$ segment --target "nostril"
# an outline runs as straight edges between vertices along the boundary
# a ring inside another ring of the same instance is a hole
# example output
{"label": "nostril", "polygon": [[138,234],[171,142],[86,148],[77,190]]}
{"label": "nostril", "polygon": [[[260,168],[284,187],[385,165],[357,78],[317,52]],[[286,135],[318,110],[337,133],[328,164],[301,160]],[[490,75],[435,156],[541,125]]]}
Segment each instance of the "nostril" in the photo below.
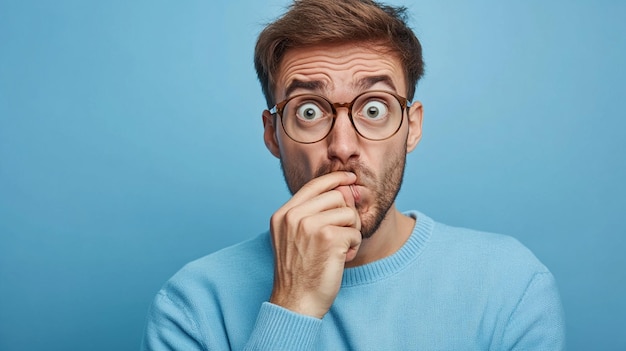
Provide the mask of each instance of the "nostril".
{"label": "nostril", "polygon": [[358,157],[360,152],[359,149],[358,137],[354,131],[344,132],[331,133],[327,139],[328,147],[328,157],[331,159],[335,159],[343,164],[347,164],[351,160]]}

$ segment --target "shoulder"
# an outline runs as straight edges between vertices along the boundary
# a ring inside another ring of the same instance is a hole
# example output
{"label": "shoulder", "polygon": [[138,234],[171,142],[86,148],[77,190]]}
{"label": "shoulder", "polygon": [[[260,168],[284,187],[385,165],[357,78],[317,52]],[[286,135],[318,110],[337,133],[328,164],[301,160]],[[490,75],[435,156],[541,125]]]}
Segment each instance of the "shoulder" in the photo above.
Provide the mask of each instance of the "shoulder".
{"label": "shoulder", "polygon": [[510,236],[465,228],[452,226],[437,222],[417,211],[413,211],[409,214],[420,220],[430,223],[431,231],[427,243],[420,259],[422,263],[444,276],[453,276],[461,280],[472,280],[488,286],[500,286],[504,282],[512,288],[523,290],[535,275],[544,273],[551,275],[549,271],[535,255],[518,240]]}
{"label": "shoulder", "polygon": [[556,350],[563,349],[564,331],[563,313],[557,286],[553,275],[530,250],[516,239],[509,236],[449,226],[437,223],[433,230],[433,240],[439,248],[448,247],[446,264],[456,267],[457,279],[453,282],[469,289],[463,290],[479,292],[473,298],[472,304],[479,306],[485,323],[494,326],[493,332],[495,349],[543,349]]}
{"label": "shoulder", "polygon": [[538,280],[544,282],[547,290],[542,293],[541,299],[546,296],[558,296],[554,278],[546,266],[525,246],[516,239],[510,236],[450,226],[439,223],[434,223],[430,257],[442,267],[441,275],[446,275],[455,281],[449,283],[483,292],[485,300],[483,302],[485,306],[506,306],[505,310],[512,311]]}
{"label": "shoulder", "polygon": [[504,265],[510,269],[517,267],[521,267],[536,272],[548,272],[547,268],[542,264],[532,252],[517,239],[507,235],[451,226],[436,222],[433,229],[433,235],[432,240],[436,246],[443,247],[452,254],[458,257],[486,264]]}
{"label": "shoulder", "polygon": [[254,265],[256,266],[265,262],[272,255],[271,240],[268,232],[265,232],[250,239],[207,255],[189,263],[182,268],[179,274],[198,272],[214,271],[219,274],[225,270],[240,270],[243,266]]}
{"label": "shoulder", "polygon": [[218,336],[228,334],[228,328],[234,328],[239,331],[251,329],[260,305],[269,295],[271,289],[273,268],[272,251],[268,232],[254,238],[208,255],[187,264],[169,279],[156,295],[150,309],[144,339],[145,349],[170,349],[171,345],[177,345],[177,349],[193,350],[206,349],[228,349],[230,340]]}
{"label": "shoulder", "polygon": [[246,284],[253,281],[265,280],[272,275],[273,269],[272,249],[269,234],[266,232],[253,238],[240,243],[220,250],[188,263],[169,279],[161,290],[160,294],[166,294],[171,299],[175,299],[177,295],[193,295],[199,292],[204,294],[208,291],[215,293],[227,293],[234,284]]}

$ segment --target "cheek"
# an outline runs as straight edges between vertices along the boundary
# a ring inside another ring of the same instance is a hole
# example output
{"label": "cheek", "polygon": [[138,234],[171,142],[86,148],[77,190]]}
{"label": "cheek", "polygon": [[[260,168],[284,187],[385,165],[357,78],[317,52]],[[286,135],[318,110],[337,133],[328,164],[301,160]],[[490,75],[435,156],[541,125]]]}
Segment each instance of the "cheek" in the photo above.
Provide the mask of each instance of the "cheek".
{"label": "cheek", "polygon": [[280,152],[281,156],[281,167],[290,192],[294,194],[298,191],[315,176],[317,167],[319,167],[320,163],[311,158],[311,152],[302,152],[301,148],[282,148]]}
{"label": "cheek", "polygon": [[375,154],[371,154],[370,163],[366,159],[365,162],[376,175],[377,180],[379,183],[384,183],[392,179],[385,179],[390,177],[398,167],[402,167],[403,162],[406,157],[406,142],[398,142],[388,147],[375,150]]}
{"label": "cheek", "polygon": [[285,141],[283,140],[280,151],[283,164],[287,169],[297,170],[298,174],[307,178],[312,178],[317,168],[320,166],[325,154],[318,148],[313,147],[313,145],[297,144],[291,140]]}
{"label": "cheek", "polygon": [[369,166],[373,168],[378,172],[383,171],[389,164],[393,163],[393,160],[396,154],[397,155],[399,151],[398,147],[394,145],[393,147],[387,147],[374,149],[370,154],[369,161]]}

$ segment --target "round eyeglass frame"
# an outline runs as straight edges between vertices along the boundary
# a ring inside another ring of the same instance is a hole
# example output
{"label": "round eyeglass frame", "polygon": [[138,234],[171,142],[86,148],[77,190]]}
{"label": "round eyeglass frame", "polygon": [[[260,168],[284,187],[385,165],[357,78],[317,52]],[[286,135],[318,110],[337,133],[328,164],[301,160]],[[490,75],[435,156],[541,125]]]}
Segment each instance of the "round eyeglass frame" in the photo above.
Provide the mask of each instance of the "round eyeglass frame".
{"label": "round eyeglass frame", "polygon": [[[404,113],[412,106],[408,99],[392,92],[381,90],[371,90],[359,94],[351,102],[345,103],[334,103],[330,101],[325,97],[317,94],[299,94],[288,98],[278,103],[268,111],[275,116],[280,116],[281,121],[281,125],[287,136],[294,141],[303,144],[311,144],[316,143],[324,139],[330,134],[334,127],[335,121],[338,117],[337,112],[337,108],[348,108],[348,116],[353,127],[357,134],[365,139],[373,141],[382,141],[393,137],[400,129],[403,123],[404,117]],[[384,93],[392,96],[400,103],[402,114],[401,119],[396,130],[387,137],[378,139],[366,137],[359,131],[354,122],[352,111],[353,106],[358,99],[362,96],[371,93]],[[292,100],[304,96],[310,96],[320,98],[328,103],[332,110],[332,119],[330,127],[327,133],[322,137],[314,141],[308,141],[304,142],[296,139],[289,134],[286,129],[283,120],[283,111],[286,105]]]}

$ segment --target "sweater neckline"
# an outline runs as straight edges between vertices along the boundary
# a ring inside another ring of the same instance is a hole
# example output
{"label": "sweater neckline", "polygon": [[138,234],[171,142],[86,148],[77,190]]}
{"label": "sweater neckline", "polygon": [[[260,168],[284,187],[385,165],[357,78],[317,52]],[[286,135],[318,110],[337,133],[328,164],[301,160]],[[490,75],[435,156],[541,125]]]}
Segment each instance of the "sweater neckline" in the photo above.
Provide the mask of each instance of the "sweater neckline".
{"label": "sweater neckline", "polygon": [[384,258],[364,265],[345,269],[342,280],[342,287],[348,287],[366,284],[381,280],[394,274],[403,269],[412,262],[420,255],[431,236],[434,221],[425,215],[417,211],[408,211],[403,214],[413,217],[416,221],[415,225],[411,234],[407,240],[400,249],[393,254]]}

